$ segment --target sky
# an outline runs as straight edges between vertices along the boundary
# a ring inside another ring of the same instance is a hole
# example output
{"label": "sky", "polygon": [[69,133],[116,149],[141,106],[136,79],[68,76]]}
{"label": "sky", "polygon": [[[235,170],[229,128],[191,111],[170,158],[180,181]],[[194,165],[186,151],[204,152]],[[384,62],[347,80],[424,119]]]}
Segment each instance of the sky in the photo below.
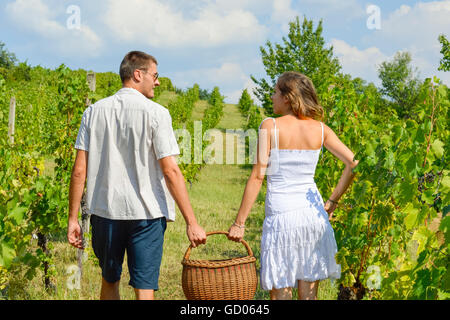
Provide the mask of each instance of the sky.
{"label": "sky", "polygon": [[251,91],[255,87],[250,77],[263,78],[265,74],[259,49],[267,42],[282,43],[282,37],[287,35],[289,22],[294,20],[296,16],[313,20],[316,28],[318,21],[323,20],[323,36],[327,46],[333,46],[334,55],[340,60],[343,72],[355,77],[360,77],[379,86],[377,68],[383,61],[391,60],[397,51],[409,51],[412,56],[412,62],[421,78],[436,76],[450,86],[450,72],[437,72],[441,57],[438,36],[443,33],[450,40],[450,0],[431,1],[385,0],[380,1],[334,0],[114,0],[0,0],[0,39],[9,51],[14,52],[20,61],[53,69],[63,63],[74,70],[80,68],[97,72],[118,72],[120,63],[126,53],[132,50],[141,50],[153,55],[158,59],[158,71],[161,76],[170,78],[175,86],[182,89],[191,87],[197,82],[202,89],[210,90],[218,86],[227,103],[237,103],[244,87]]}

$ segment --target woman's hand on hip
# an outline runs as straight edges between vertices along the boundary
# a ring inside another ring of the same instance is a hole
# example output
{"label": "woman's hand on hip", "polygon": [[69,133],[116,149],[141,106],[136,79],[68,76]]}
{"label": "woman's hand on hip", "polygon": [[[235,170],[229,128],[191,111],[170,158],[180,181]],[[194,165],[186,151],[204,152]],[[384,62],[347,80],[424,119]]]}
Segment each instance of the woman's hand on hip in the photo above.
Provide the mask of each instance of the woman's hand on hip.
{"label": "woman's hand on hip", "polygon": [[326,201],[325,205],[324,206],[325,211],[327,212],[329,216],[329,220],[331,221],[332,219],[333,213],[337,206],[337,204],[330,201]]}

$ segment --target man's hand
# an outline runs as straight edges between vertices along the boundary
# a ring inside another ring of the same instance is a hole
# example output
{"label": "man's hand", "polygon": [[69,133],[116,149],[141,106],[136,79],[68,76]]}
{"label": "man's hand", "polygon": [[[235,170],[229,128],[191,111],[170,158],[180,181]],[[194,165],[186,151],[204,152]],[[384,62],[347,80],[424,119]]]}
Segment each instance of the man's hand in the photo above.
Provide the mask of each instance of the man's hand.
{"label": "man's hand", "polygon": [[191,243],[192,247],[196,247],[198,245],[207,243],[206,242],[206,234],[204,230],[200,225],[196,224],[189,225],[188,223],[186,230],[188,239]]}
{"label": "man's hand", "polygon": [[68,226],[67,237],[70,244],[76,248],[83,249],[82,236],[82,231],[78,221],[78,213],[86,179],[88,152],[83,150],[77,150],[76,157],[72,172],[69,190],[69,209]]}
{"label": "man's hand", "polygon": [[82,234],[81,227],[78,222],[78,221],[73,220],[69,220],[68,225],[67,237],[70,244],[76,248],[80,249],[84,249],[83,244]]}

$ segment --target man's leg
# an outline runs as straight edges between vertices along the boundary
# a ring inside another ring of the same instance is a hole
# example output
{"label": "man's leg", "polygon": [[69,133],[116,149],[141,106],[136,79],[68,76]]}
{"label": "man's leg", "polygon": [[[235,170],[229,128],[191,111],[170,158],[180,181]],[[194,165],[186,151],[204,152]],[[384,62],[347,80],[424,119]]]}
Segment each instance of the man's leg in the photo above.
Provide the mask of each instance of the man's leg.
{"label": "man's leg", "polygon": [[136,297],[136,300],[154,300],[154,290],[152,289],[138,289],[134,288],[135,293]]}
{"label": "man's leg", "polygon": [[102,276],[102,284],[101,289],[100,300],[120,300],[119,288],[120,280],[116,282],[112,283],[107,282]]}
{"label": "man's leg", "polygon": [[99,260],[99,264],[102,270],[102,284],[101,288],[100,299],[105,300],[116,300],[120,299],[119,290],[119,285],[126,245],[126,238],[123,234],[123,230],[126,222],[118,220],[111,220],[93,215],[91,216],[92,236],[92,245],[95,255]]}
{"label": "man's leg", "polygon": [[129,284],[134,288],[136,299],[141,300],[154,300],[154,291],[158,289],[158,283],[163,247],[164,235],[166,227],[166,221],[164,217],[160,219],[144,220],[135,220],[129,234],[127,250],[127,259],[130,276],[130,280]]}

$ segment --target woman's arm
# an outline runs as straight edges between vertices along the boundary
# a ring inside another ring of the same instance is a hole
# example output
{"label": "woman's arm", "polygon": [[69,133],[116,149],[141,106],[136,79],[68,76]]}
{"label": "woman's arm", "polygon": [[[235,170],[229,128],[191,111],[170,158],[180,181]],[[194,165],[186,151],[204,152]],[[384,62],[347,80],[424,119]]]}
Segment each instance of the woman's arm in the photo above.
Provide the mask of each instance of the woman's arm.
{"label": "woman's arm", "polygon": [[261,125],[259,132],[257,151],[257,161],[254,165],[251,173],[246,185],[240,207],[234,223],[228,231],[228,239],[235,241],[239,241],[243,238],[245,222],[257,197],[263,183],[268,163],[271,141],[271,132],[274,127],[272,121],[264,121]]}
{"label": "woman's arm", "polygon": [[345,164],[345,168],[338,183],[333,191],[331,195],[325,204],[325,209],[329,214],[331,219],[333,211],[336,209],[337,203],[342,196],[344,194],[351,183],[355,175],[353,174],[352,169],[356,167],[359,162],[358,160],[354,160],[354,155],[352,151],[344,144],[340,140],[333,131],[332,129],[325,125],[324,128],[324,133],[325,137],[324,141],[324,145],[326,148],[328,150]]}

